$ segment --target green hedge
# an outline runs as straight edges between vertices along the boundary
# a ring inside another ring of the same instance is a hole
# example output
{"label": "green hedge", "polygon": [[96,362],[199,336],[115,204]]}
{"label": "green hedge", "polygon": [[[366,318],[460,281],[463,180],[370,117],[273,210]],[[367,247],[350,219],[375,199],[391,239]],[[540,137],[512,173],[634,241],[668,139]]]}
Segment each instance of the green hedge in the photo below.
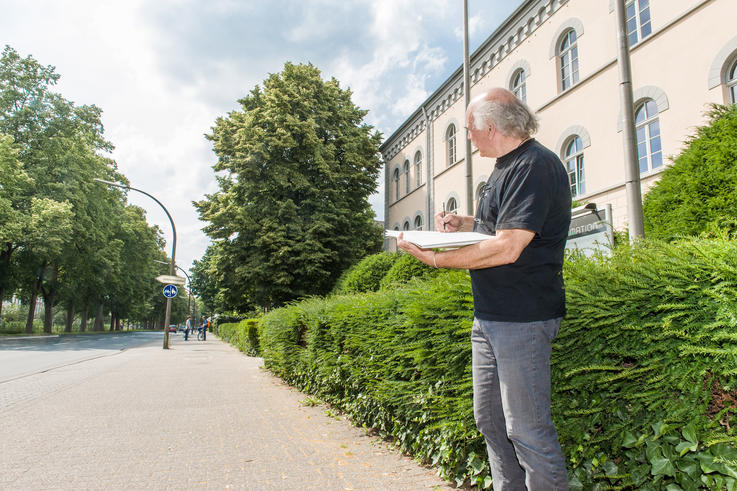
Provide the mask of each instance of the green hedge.
{"label": "green hedge", "polygon": [[225,341],[235,346],[241,351],[250,356],[260,356],[260,347],[258,335],[258,319],[246,319],[236,323],[219,323],[217,333],[219,337]]}
{"label": "green hedge", "polygon": [[378,290],[382,279],[399,257],[399,253],[393,253],[383,252],[368,256],[351,268],[346,271],[338,281],[334,290],[334,294],[341,294],[358,293]]}
{"label": "green hedge", "polygon": [[407,253],[398,253],[398,257],[391,267],[380,281],[380,289],[386,289],[395,287],[416,279],[429,279],[439,274],[440,270],[426,265]]}
{"label": "green hedge", "polygon": [[[734,414],[737,401],[737,245],[726,238],[672,243],[648,242],[618,249],[611,258],[572,257],[565,266],[568,312],[553,350],[553,413],[567,460],[572,489],[737,489],[737,458]],[[359,424],[377,428],[383,435],[394,437],[401,448],[439,468],[443,477],[490,487],[484,444],[473,420],[469,338],[472,319],[472,297],[466,272],[444,272],[431,279],[373,293],[311,299],[270,312],[258,323],[266,367],[289,382],[343,409]]]}

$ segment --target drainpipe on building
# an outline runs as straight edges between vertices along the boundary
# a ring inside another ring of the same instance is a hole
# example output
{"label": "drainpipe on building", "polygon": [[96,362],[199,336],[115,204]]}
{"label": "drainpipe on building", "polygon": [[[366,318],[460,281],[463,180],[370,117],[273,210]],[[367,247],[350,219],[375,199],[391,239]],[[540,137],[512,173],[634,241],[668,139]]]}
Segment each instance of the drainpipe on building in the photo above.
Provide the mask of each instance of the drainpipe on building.
{"label": "drainpipe on building", "polygon": [[426,177],[427,191],[426,189],[427,230],[434,231],[434,215],[433,211],[434,201],[434,181],[432,159],[432,141],[431,126],[429,117],[425,107],[423,105],[422,110],[425,122],[426,144]]}
{"label": "drainpipe on building", "polygon": [[620,100],[623,117],[624,158],[625,162],[625,185],[628,215],[629,238],[631,242],[644,235],[642,199],[639,168],[636,149],[636,133],[634,117],[634,107],[631,68],[626,26],[625,0],[615,0],[617,21],[618,60],[620,91]]}
{"label": "drainpipe on building", "polygon": [[[468,27],[468,0],[464,0],[464,58],[463,65],[464,87],[464,128],[465,126],[465,109],[468,108],[470,100],[470,77]],[[470,216],[474,216],[473,201],[472,148],[467,128],[464,132],[465,146],[466,180],[466,214]]]}

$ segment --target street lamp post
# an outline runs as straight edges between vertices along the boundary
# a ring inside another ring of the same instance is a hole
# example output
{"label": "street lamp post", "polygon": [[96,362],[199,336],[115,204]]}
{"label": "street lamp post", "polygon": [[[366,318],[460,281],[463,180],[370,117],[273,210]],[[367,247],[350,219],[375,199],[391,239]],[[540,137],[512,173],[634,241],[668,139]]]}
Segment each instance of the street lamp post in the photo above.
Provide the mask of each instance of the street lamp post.
{"label": "street lamp post", "polygon": [[[161,202],[149,193],[133,187],[97,178],[92,180],[105,184],[123,189],[136,191],[145,195],[152,199],[163,209],[171,224],[173,232],[172,250],[170,268],[170,276],[175,276],[175,270],[176,236],[176,229],[172,218],[168,211]],[[167,297],[166,304],[164,328],[164,334],[163,349],[169,349],[169,331],[168,327],[171,313],[172,298]]]}

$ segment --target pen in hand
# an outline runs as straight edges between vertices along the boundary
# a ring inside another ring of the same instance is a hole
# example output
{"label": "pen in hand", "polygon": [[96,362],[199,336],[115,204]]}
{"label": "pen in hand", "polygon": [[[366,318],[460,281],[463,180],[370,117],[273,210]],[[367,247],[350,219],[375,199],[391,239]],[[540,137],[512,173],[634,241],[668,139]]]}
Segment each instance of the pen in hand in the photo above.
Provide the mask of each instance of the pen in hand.
{"label": "pen in hand", "polygon": [[446,224],[444,220],[445,214],[446,213],[445,206],[445,202],[442,203],[443,209],[442,208],[443,226],[443,231],[446,231]]}

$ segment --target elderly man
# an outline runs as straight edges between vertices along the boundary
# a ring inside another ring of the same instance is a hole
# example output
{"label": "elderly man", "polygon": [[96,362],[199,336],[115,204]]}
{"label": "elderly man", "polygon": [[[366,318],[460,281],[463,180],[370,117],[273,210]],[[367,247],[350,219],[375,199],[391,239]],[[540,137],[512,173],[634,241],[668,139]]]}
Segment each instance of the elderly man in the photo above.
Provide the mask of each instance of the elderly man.
{"label": "elderly man", "polygon": [[562,270],[565,242],[570,223],[571,194],[567,173],[558,157],[530,136],[537,130],[537,119],[528,107],[507,90],[496,88],[482,94],[470,103],[465,117],[470,138],[482,157],[496,158],[495,166],[481,195],[475,217],[440,213],[435,216],[436,229],[450,232],[471,230],[491,235],[490,239],[462,248],[441,252],[420,248],[400,238],[397,245],[426,264],[436,267],[470,269],[474,299],[474,319],[472,331],[472,368],[474,384],[474,412],[477,425],[486,440],[495,490],[537,490],[544,491],[568,489],[565,463],[550,412],[550,365],[551,345],[565,313],[565,300]]}

